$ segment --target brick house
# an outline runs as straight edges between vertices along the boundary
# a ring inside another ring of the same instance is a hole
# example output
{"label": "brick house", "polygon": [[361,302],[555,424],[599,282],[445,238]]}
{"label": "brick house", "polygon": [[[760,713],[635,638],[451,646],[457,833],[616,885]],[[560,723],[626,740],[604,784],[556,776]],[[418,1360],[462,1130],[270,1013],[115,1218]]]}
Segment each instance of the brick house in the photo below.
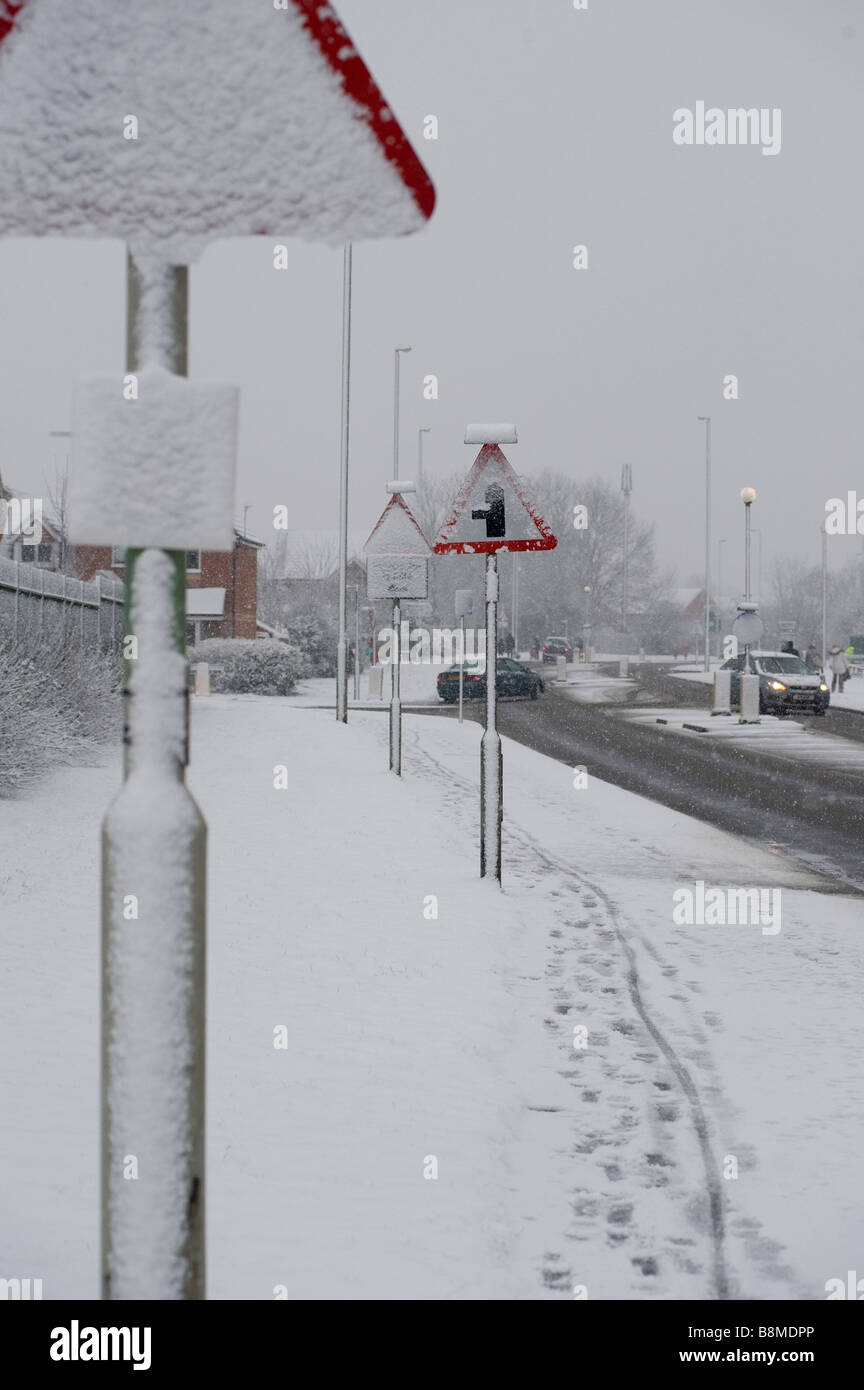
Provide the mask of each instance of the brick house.
{"label": "brick house", "polygon": [[[257,634],[257,574],[258,552],[264,545],[235,527],[232,552],[190,550],[186,551],[187,617],[187,641],[191,643],[209,637],[255,639]],[[76,570],[79,577],[87,581],[100,571],[108,571],[123,581],[125,570],[125,549],[120,547],[78,545],[75,549]]]}

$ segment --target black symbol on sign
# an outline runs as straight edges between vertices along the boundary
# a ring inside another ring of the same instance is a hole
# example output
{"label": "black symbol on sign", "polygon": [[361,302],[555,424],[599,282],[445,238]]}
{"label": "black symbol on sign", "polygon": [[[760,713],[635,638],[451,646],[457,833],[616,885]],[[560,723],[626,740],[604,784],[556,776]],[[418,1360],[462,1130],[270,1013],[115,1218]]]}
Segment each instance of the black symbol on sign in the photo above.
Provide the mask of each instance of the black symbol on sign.
{"label": "black symbol on sign", "polygon": [[486,490],[485,497],[488,507],[472,510],[472,520],[486,520],[486,538],[500,538],[505,536],[505,496],[503,488],[498,483],[491,483]]}

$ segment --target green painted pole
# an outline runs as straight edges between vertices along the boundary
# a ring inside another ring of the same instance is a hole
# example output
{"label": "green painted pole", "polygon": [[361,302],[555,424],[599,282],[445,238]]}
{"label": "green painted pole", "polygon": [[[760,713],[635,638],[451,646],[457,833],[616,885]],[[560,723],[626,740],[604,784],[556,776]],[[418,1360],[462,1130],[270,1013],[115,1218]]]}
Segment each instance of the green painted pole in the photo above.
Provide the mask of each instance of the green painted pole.
{"label": "green painted pole", "polygon": [[[184,781],[188,754],[188,687],[185,648],[185,551],[129,549],[126,553],[126,624],[124,638],[124,784],[104,817],[102,832],[102,1290],[104,1299],[183,1300],[205,1297],[204,1188],[204,1119],[206,824]],[[179,376],[187,371],[188,276],[186,268],[147,268],[146,280],[130,257],[128,261],[128,373],[156,360]]]}

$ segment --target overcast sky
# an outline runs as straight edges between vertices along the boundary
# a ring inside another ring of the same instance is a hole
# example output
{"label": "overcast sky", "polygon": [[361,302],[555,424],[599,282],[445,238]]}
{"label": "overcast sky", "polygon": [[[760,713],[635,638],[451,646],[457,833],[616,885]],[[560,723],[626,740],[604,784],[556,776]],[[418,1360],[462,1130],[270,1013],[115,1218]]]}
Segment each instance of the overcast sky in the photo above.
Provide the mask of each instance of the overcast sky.
{"label": "overcast sky", "polygon": [[[759,491],[752,524],[762,528],[766,573],[775,554],[797,553],[816,563],[826,498],[864,489],[860,425],[862,389],[861,157],[864,9],[859,0],[732,0],[713,5],[685,0],[591,0],[587,12],[561,0],[335,0],[337,9],[436,184],[439,205],[428,229],[410,238],[355,245],[351,463],[351,530],[368,532],[381,511],[392,466],[393,347],[410,343],[402,368],[402,476],[415,473],[418,425],[429,425],[424,460],[431,476],[467,470],[475,451],[461,443],[466,421],[514,420],[521,442],[505,450],[520,473],[555,467],[579,477],[598,473],[617,485],[623,461],[633,465],[633,509],[657,526],[658,552],[684,583],[702,568],[704,550],[704,430],[696,415],[713,416],[715,541],[725,537],[724,589],[742,568],[743,484]],[[273,270],[272,240],[214,243],[195,269],[192,284],[191,373],[243,386],[237,504],[251,503],[249,529],[270,539],[273,505],[286,502],[298,529],[337,526],[342,252],[293,241],[288,271]],[[8,241],[0,245],[0,468],[9,486],[38,496],[66,446],[47,432],[69,428],[74,374],[124,368],[124,252],[117,243]],[[781,108],[782,145],[774,157],[754,147],[675,145],[673,111],[709,106]],[[861,552],[862,541],[836,539],[831,560]],[[423,401],[422,379],[431,372],[440,378],[439,400]],[[723,400],[723,377],[739,378],[739,400]],[[424,116],[438,116],[439,140],[423,139]],[[572,248],[588,247],[588,269],[574,270]]]}

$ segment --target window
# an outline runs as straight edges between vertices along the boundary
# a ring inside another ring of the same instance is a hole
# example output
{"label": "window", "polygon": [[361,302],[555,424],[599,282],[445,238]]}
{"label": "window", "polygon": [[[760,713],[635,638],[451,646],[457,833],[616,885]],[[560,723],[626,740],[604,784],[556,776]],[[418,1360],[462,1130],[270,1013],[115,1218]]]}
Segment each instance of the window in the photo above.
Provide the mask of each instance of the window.
{"label": "window", "polygon": [[52,559],[52,545],[49,543],[39,543],[37,551],[37,558],[39,563],[51,563]]}
{"label": "window", "polygon": [[200,550],[186,550],[186,572],[201,572],[201,554]]}
{"label": "window", "polygon": [[125,567],[125,547],[118,547],[114,546],[111,551],[111,567]]}
{"label": "window", "polygon": [[806,665],[800,658],[790,655],[765,658],[760,658],[757,664],[762,672],[773,674],[810,674]]}
{"label": "window", "polygon": [[36,557],[36,546],[29,544],[22,544],[21,549],[21,562],[34,562]]}

